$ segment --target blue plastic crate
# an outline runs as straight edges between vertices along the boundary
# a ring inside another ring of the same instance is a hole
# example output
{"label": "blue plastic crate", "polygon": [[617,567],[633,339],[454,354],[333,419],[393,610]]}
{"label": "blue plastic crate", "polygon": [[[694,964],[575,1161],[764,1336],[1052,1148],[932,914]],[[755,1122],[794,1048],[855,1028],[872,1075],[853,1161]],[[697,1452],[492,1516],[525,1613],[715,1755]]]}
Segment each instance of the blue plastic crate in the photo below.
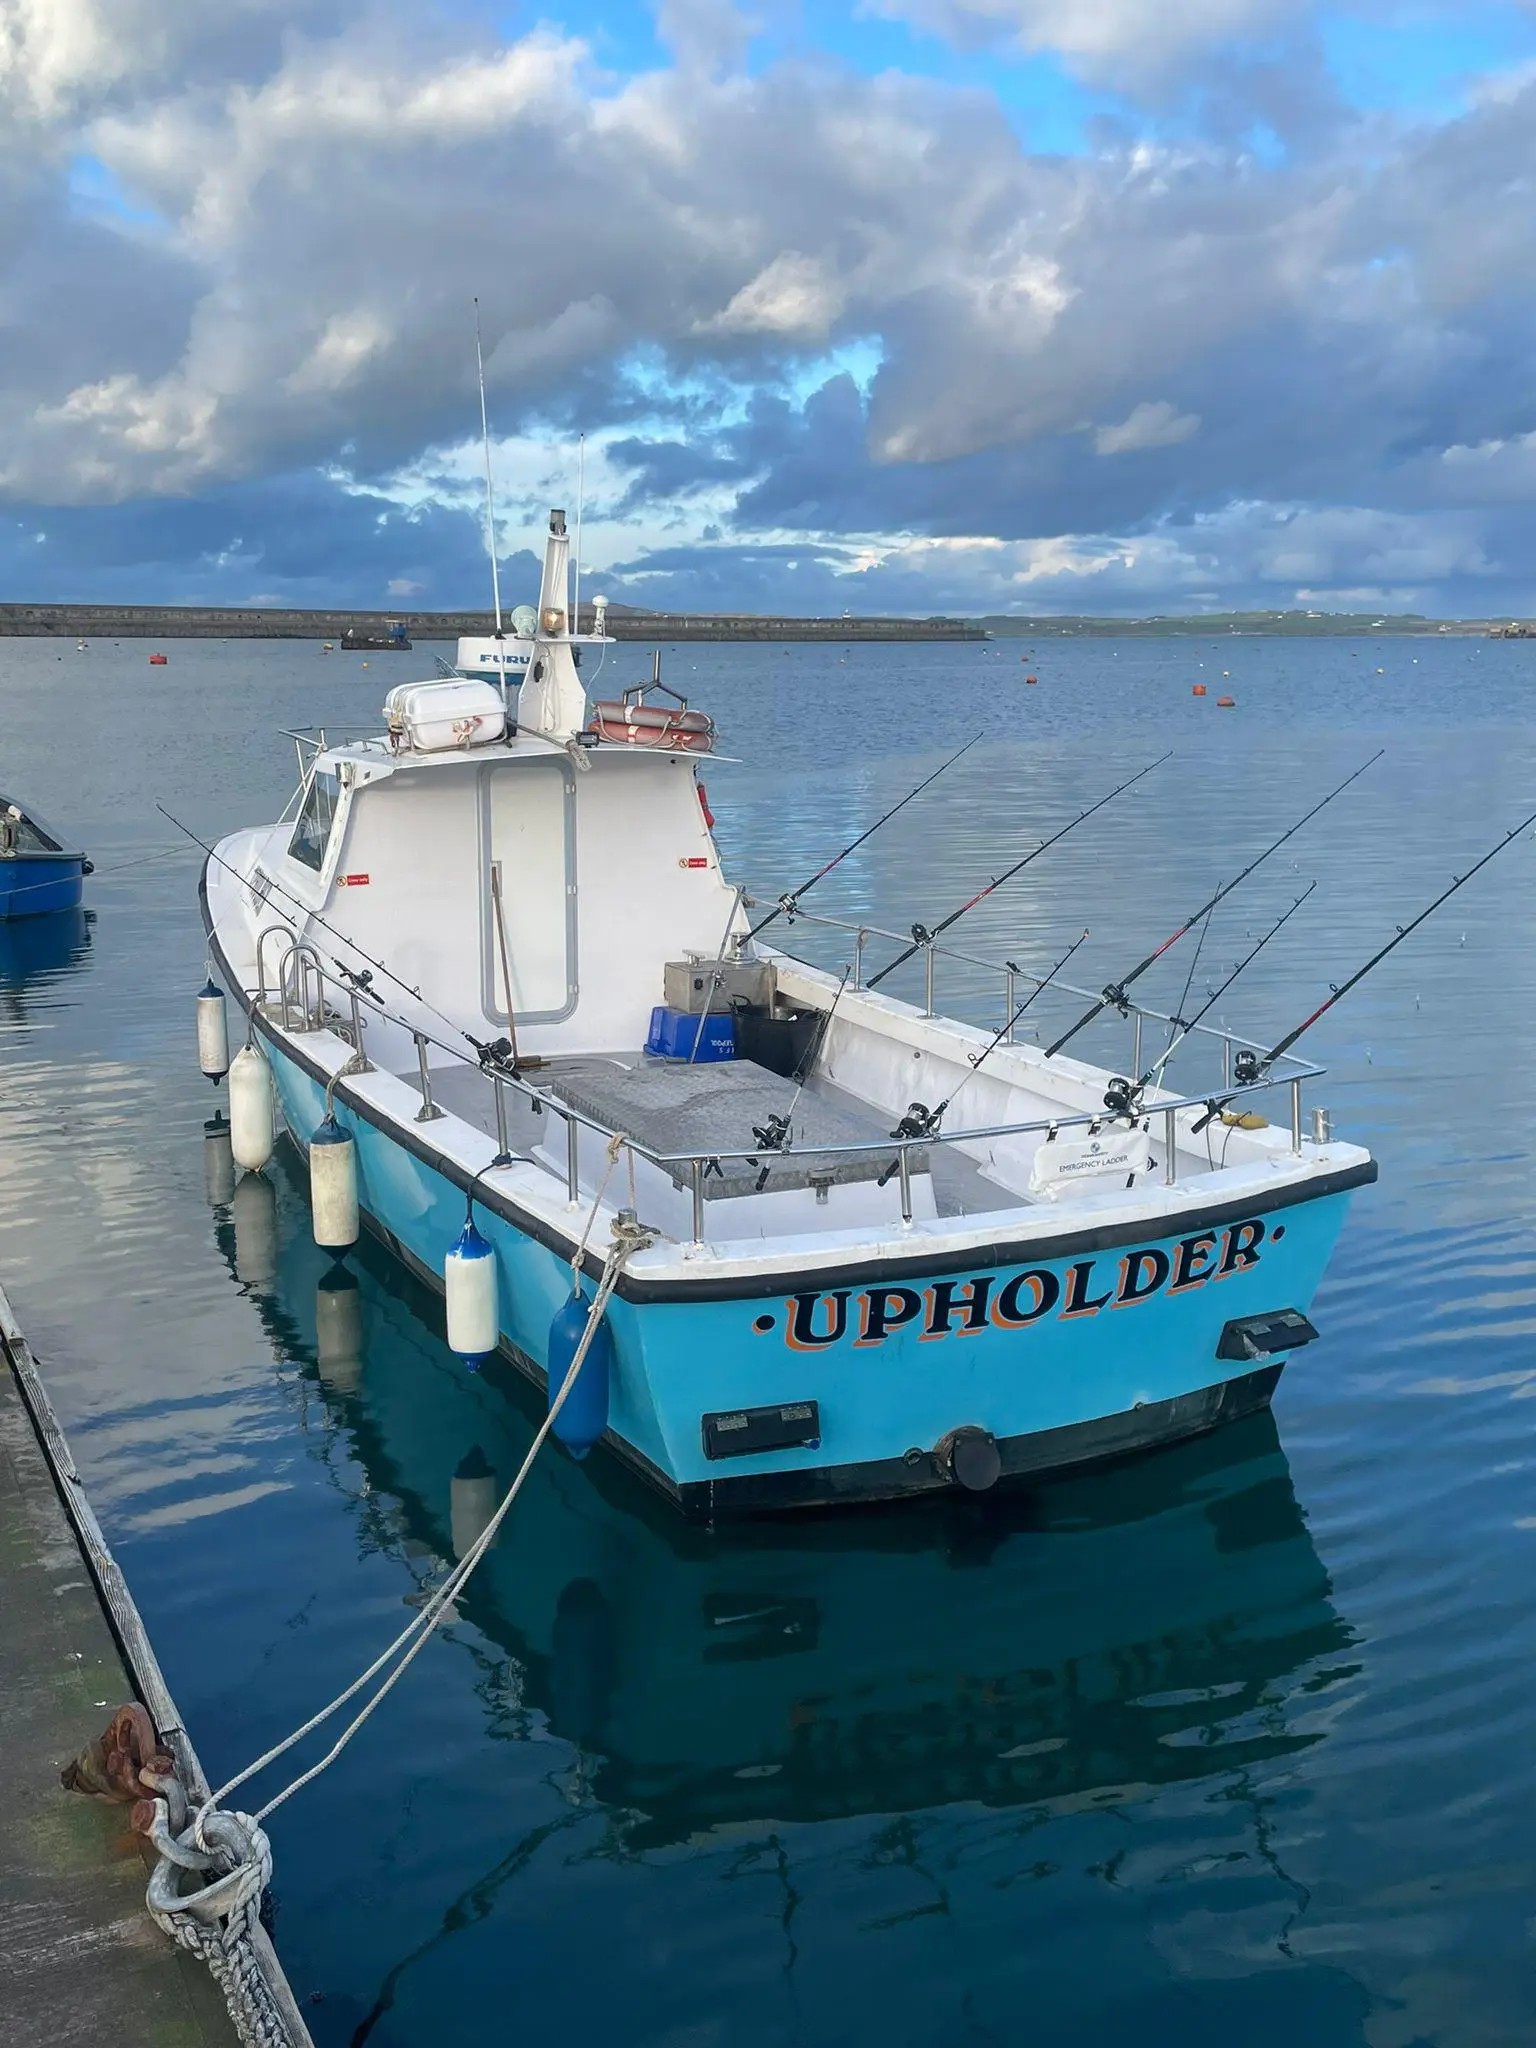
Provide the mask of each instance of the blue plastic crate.
{"label": "blue plastic crate", "polygon": [[697,1016],[662,1005],[653,1007],[645,1049],[648,1054],[698,1063],[716,1062],[735,1059],[734,1019],[728,1012]]}

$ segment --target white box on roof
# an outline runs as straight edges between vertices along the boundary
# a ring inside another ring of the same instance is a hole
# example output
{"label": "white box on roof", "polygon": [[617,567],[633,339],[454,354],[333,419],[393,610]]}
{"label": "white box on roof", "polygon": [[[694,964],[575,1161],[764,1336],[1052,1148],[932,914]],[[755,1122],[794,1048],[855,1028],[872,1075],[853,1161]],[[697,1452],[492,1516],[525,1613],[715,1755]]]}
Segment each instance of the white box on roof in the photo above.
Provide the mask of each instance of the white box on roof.
{"label": "white box on roof", "polygon": [[412,751],[430,752],[487,745],[502,738],[507,723],[499,689],[486,681],[457,679],[401,685],[390,691],[383,706],[391,734]]}

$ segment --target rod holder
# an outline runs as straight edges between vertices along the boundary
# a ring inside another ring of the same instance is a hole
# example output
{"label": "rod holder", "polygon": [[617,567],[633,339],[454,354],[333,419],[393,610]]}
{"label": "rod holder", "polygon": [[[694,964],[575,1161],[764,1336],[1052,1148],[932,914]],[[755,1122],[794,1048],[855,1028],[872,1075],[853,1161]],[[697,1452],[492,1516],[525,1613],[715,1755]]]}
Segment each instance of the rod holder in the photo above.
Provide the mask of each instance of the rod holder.
{"label": "rod holder", "polygon": [[1302,1148],[1302,1081],[1298,1078],[1290,1082],[1290,1096],[1292,1153],[1300,1155]]}
{"label": "rod holder", "polygon": [[904,1141],[900,1146],[898,1156],[899,1181],[902,1219],[904,1226],[910,1226],[913,1219],[913,1209],[909,1152]]}
{"label": "rod holder", "polygon": [[494,1075],[493,1085],[497,1138],[497,1154],[492,1163],[493,1167],[509,1166],[512,1162],[508,1138],[504,1082],[500,1075]]}
{"label": "rod holder", "polygon": [[1005,990],[1005,1043],[1010,1045],[1014,1043],[1015,978],[1013,968],[1005,968],[1004,986]]}
{"label": "rod holder", "polygon": [[367,1059],[363,1034],[364,1028],[359,997],[355,989],[350,992],[350,1002],[354,1059],[353,1072],[364,1073],[373,1071],[373,1064]]}
{"label": "rod holder", "polygon": [[1315,1145],[1322,1146],[1332,1142],[1333,1130],[1331,1112],[1328,1108],[1315,1104],[1311,1111],[1312,1141]]}
{"label": "rod holder", "polygon": [[935,1015],[934,1002],[935,954],[934,945],[930,941],[925,947],[925,1017],[931,1018]]}
{"label": "rod holder", "polygon": [[863,984],[863,958],[867,932],[861,926],[856,933],[851,985],[854,991],[861,989]]}
{"label": "rod holder", "polygon": [[704,1161],[696,1156],[691,1162],[690,1170],[691,1174],[692,1224],[694,1246],[701,1246],[704,1241]]}
{"label": "rod holder", "polygon": [[566,1114],[566,1166],[567,1200],[570,1207],[578,1206],[580,1196],[579,1173],[579,1128],[573,1116]]}
{"label": "rod holder", "polygon": [[432,1100],[427,1054],[427,1040],[420,1031],[412,1033],[417,1052],[422,1105],[414,1117],[416,1122],[428,1122],[440,1118],[444,1113]]}
{"label": "rod holder", "polygon": [[1223,1053],[1223,1088],[1230,1088],[1232,1081],[1232,1049],[1231,1040],[1224,1036],[1222,1041]]}
{"label": "rod holder", "polygon": [[1143,1036],[1143,1013],[1138,1009],[1134,1012],[1133,1037],[1132,1080],[1139,1080],[1143,1073],[1142,1058]]}
{"label": "rod holder", "polygon": [[1176,1113],[1171,1108],[1164,1111],[1164,1147],[1165,1151],[1164,1174],[1164,1184],[1170,1186],[1175,1185],[1177,1180],[1177,1136]]}

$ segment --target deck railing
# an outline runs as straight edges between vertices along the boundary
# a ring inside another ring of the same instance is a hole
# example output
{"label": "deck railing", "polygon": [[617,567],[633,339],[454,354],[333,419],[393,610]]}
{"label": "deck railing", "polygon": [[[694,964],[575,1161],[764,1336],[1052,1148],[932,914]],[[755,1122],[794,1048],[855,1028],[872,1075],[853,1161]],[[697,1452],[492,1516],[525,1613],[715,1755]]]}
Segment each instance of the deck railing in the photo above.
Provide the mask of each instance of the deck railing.
{"label": "deck railing", "polygon": [[[1050,1139],[1067,1130],[1094,1130],[1120,1121],[1107,1108],[956,1130],[938,1130],[920,1138],[889,1137],[852,1143],[814,1143],[772,1151],[759,1146],[676,1153],[658,1151],[575,1108],[509,1065],[479,1058],[392,1012],[375,992],[329,972],[311,942],[295,942],[291,930],[274,924],[259,934],[256,989],[250,992],[262,1015],[290,1033],[330,1033],[352,1048],[351,1074],[372,1071],[364,1044],[365,1015],[376,1016],[406,1033],[414,1044],[422,1103],[416,1121],[433,1121],[447,1114],[432,1098],[428,1047],[484,1075],[492,1082],[499,1154],[512,1165],[504,1091],[510,1088],[538,1111],[562,1117],[566,1129],[565,1168],[567,1206],[580,1206],[579,1133],[584,1128],[608,1143],[621,1136],[621,1147],[690,1190],[693,1246],[705,1243],[705,1176],[728,1161],[761,1167],[799,1155],[823,1159],[884,1158],[899,1185],[902,1225],[913,1224],[912,1154],[936,1146],[986,1142],[1031,1134]],[[1163,1185],[1177,1186],[1178,1114],[1208,1111],[1214,1095],[1243,1099],[1279,1088],[1289,1091],[1291,1153],[1302,1151],[1302,1084],[1322,1076],[1326,1069],[1294,1056],[1285,1056],[1286,1072],[1239,1085],[1231,1079],[1231,1047],[1263,1051],[1256,1043],[1216,1027],[1196,1026],[1228,1047],[1221,1089],[1172,1098],[1162,1091],[1134,1119],[1162,1118]],[[1040,977],[951,948],[927,948],[1007,976],[1011,1016],[1014,978],[1094,1002],[1098,995],[1050,977]],[[1136,1034],[1135,1076],[1140,1077],[1141,1021],[1175,1022],[1156,1010],[1132,1005]],[[906,943],[908,935],[817,917],[820,924]],[[267,985],[266,941],[275,935],[288,941]],[[346,1019],[325,1003],[327,985],[346,1000]],[[824,976],[828,971],[777,949],[781,956]]]}

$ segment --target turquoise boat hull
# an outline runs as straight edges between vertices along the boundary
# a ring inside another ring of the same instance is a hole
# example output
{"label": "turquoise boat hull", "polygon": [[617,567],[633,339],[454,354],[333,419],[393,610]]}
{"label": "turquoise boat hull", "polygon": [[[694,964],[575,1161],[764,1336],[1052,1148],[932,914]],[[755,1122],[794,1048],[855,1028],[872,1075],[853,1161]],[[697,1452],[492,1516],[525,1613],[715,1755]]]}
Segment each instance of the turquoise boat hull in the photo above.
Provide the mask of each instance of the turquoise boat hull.
{"label": "turquoise boat hull", "polygon": [[[1375,1176],[1374,1164],[1325,1182],[1279,1188],[1271,1205],[1214,1208],[1181,1222],[1178,1236],[1137,1238],[1120,1229],[1065,1230],[1038,1254],[943,1253],[851,1269],[811,1289],[787,1276],[650,1285],[626,1275],[608,1310],[615,1354],[606,1444],[696,1516],[896,1497],[955,1484],[934,1447],[969,1426],[996,1439],[1003,1478],[1043,1475],[1191,1436],[1267,1405],[1283,1361],[1218,1356],[1230,1324],[1252,1316],[1309,1308],[1343,1223],[1351,1187]],[[356,1139],[360,1205],[366,1220],[408,1265],[441,1291],[444,1257],[464,1227],[465,1189],[338,1096],[334,1113]],[[496,1256],[503,1349],[537,1384],[544,1384],[551,1321],[572,1290],[571,1265],[481,1189],[475,1215]],[[815,1441],[733,1457],[711,1456],[708,1422],[778,1405],[814,1404],[820,1425]],[[270,1038],[267,1045],[284,1119],[301,1147],[325,1114],[325,1085]]]}

